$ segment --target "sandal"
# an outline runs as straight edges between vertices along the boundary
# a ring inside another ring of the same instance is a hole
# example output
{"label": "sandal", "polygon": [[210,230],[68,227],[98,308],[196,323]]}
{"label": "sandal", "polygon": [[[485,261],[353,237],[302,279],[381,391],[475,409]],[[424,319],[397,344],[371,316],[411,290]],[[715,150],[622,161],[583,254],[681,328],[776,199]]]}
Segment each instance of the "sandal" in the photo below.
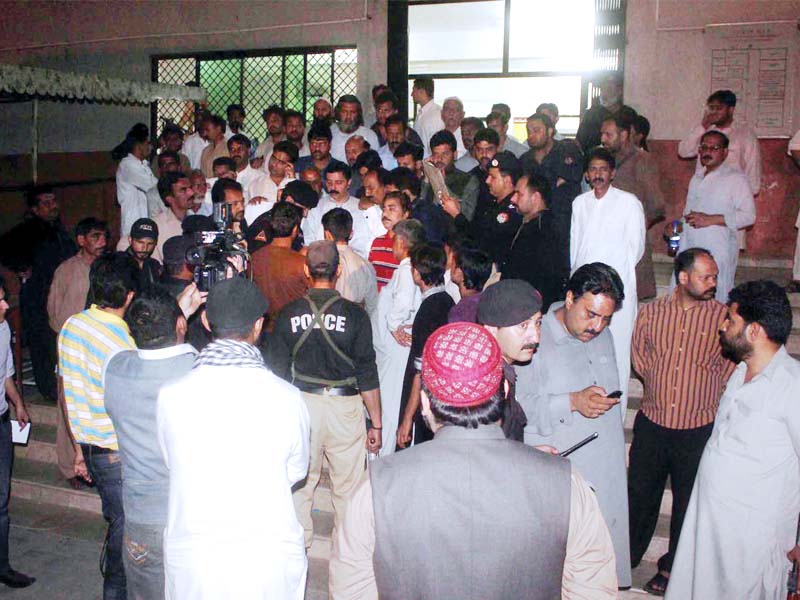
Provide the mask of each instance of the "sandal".
{"label": "sandal", "polygon": [[669,580],[669,574],[665,574],[661,571],[660,571],[645,584],[643,589],[650,594],[658,596],[664,596]]}

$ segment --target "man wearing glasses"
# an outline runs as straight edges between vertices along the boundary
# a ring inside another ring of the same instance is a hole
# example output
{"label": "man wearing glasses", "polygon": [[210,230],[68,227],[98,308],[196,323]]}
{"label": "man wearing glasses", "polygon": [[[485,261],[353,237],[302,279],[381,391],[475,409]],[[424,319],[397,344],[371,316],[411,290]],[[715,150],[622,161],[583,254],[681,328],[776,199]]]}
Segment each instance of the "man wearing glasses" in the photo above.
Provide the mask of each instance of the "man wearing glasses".
{"label": "man wearing glasses", "polygon": [[702,135],[698,149],[699,159],[703,169],[695,173],[690,182],[684,214],[684,225],[679,247],[680,252],[693,247],[706,248],[714,257],[719,269],[716,298],[719,302],[727,303],[729,291],[733,288],[738,258],[738,248],[737,231],[752,225],[755,221],[755,206],[747,175],[727,162],[730,142],[728,136],[719,131],[711,130]]}
{"label": "man wearing glasses", "polygon": [[284,140],[275,144],[266,165],[267,173],[251,182],[247,190],[248,202],[245,211],[245,220],[249,223],[253,223],[257,217],[271,209],[278,199],[278,191],[284,187],[290,181],[294,179],[294,165],[297,161],[299,152],[296,146],[288,140]]}

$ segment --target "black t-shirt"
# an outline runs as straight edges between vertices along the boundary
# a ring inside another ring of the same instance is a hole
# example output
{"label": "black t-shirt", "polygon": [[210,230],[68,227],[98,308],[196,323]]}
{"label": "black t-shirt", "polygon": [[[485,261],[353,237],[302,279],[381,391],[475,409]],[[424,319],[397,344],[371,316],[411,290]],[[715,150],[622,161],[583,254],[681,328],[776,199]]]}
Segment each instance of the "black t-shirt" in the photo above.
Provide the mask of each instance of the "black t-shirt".
{"label": "black t-shirt", "polygon": [[[365,310],[355,303],[340,297],[324,312],[322,323],[334,343],[353,363],[352,367],[332,349],[320,330],[313,330],[299,350],[294,362],[295,372],[308,376],[334,381],[355,377],[360,391],[377,390],[379,383],[370,320]],[[268,341],[266,352],[268,362],[274,373],[292,383],[292,349],[313,320],[314,314],[307,299],[302,298],[286,304],[275,319],[275,327]],[[319,310],[332,296],[340,296],[335,290],[323,289],[309,289],[308,293]]]}

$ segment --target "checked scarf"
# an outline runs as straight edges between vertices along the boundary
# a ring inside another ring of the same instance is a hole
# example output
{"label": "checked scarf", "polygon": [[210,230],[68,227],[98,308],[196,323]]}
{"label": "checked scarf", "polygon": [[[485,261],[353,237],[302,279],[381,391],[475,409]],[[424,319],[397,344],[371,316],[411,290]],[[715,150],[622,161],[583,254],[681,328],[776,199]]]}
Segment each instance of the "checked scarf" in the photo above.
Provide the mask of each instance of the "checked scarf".
{"label": "checked scarf", "polygon": [[203,366],[230,366],[246,368],[266,368],[261,354],[255,346],[245,342],[228,339],[219,339],[210,343],[199,353],[194,362],[193,369]]}

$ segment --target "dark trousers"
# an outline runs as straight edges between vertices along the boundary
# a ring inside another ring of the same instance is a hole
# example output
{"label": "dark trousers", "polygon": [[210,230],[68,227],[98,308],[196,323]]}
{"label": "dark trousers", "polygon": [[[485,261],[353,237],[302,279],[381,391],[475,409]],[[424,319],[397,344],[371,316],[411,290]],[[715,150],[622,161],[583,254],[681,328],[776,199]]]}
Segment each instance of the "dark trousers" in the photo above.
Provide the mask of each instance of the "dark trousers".
{"label": "dark trousers", "polygon": [[48,400],[55,402],[57,398],[57,391],[55,370],[57,355],[57,334],[53,332],[49,325],[46,306],[35,300],[26,300],[24,287],[21,300],[24,336],[29,349],[35,383],[41,395]]}
{"label": "dark trousers", "polygon": [[634,569],[640,562],[647,549],[656,527],[662,498],[668,475],[670,479],[673,499],[668,552],[658,560],[658,569],[670,572],[702,452],[713,428],[713,422],[700,428],[684,430],[669,429],[655,424],[640,411],[636,415],[633,431],[633,439],[629,455],[628,486],[631,564]]}
{"label": "dark trousers", "polygon": [[0,418],[0,574],[6,573],[10,570],[9,557],[9,516],[8,511],[10,492],[10,485],[13,460],[13,448],[11,438],[11,428],[8,410]]}
{"label": "dark trousers", "polygon": [[123,566],[122,549],[124,530],[124,515],[122,497],[122,480],[121,461],[119,453],[95,446],[82,444],[81,448],[89,473],[95,484],[101,499],[103,516],[109,525],[106,540],[106,549],[104,569],[103,600],[126,600],[127,596],[125,571]]}
{"label": "dark trousers", "polygon": [[128,600],[159,600],[165,597],[165,581],[163,555],[163,543],[164,525],[140,524],[126,519],[125,524],[123,557],[127,584]]}

